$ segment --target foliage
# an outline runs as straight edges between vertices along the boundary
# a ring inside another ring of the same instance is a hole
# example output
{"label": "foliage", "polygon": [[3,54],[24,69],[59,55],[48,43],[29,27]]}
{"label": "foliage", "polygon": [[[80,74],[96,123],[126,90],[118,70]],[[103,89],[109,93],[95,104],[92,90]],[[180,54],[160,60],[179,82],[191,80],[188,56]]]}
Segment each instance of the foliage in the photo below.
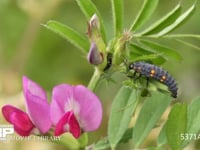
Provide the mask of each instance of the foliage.
{"label": "foliage", "polygon": [[[200,35],[188,34],[173,34],[174,30],[181,26],[191,17],[195,10],[196,2],[184,11],[180,2],[166,14],[145,29],[144,26],[153,14],[159,2],[158,0],[144,0],[142,7],[127,31],[124,28],[123,0],[111,0],[113,20],[113,38],[108,40],[103,19],[95,4],[90,0],[75,0],[89,22],[88,33],[89,40],[85,35],[80,34],[72,28],[57,21],[49,21],[43,26],[60,35],[69,41],[87,55],[91,41],[96,43],[98,49],[103,57],[103,61],[102,64],[95,66],[95,70],[88,87],[92,90],[94,90],[102,78],[115,72],[120,72],[127,73],[125,59],[132,62],[140,60],[150,61],[158,66],[168,61],[173,61],[178,62],[182,61],[182,57],[179,52],[168,46],[161,44],[160,40],[164,39],[174,42],[180,41],[187,46],[190,46],[196,49],[200,49],[199,47],[191,44],[183,40],[183,38],[192,38],[199,39]],[[164,112],[169,106],[172,98],[167,94],[158,92],[158,88],[150,85],[151,97],[146,97],[137,117],[135,125],[131,124],[131,128],[128,128],[131,121],[131,117],[139,105],[136,105],[142,100],[141,93],[144,88],[139,87],[137,83],[132,83],[123,85],[117,94],[113,101],[108,126],[108,136],[96,142],[96,144],[91,145],[88,149],[102,150],[110,147],[114,149],[121,143],[127,142],[131,139],[132,144],[134,148],[140,147],[143,142],[155,126]],[[194,135],[198,133],[200,129],[198,125],[199,119],[199,110],[198,112],[200,98],[196,98],[191,104],[183,104],[179,102],[175,102],[178,104],[173,105],[166,122],[162,127],[160,134],[157,139],[157,147],[147,149],[164,149],[169,146],[172,150],[179,150],[187,146],[196,137],[187,137],[190,135]],[[112,67],[105,71],[104,69],[107,63],[106,57],[108,53],[112,53]],[[98,18],[95,28],[91,25],[91,19],[94,14],[96,14]],[[162,85],[156,85],[159,87]]]}

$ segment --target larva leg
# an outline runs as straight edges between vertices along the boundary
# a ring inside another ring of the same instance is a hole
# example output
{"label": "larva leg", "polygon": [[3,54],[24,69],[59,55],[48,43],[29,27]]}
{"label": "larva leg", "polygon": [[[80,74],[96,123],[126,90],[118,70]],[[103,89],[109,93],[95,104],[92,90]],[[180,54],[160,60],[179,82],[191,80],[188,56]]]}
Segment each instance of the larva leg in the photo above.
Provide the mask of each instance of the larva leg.
{"label": "larva leg", "polygon": [[146,86],[148,89],[149,81],[149,77],[146,77]]}
{"label": "larva leg", "polygon": [[134,81],[135,81],[141,78],[142,76],[142,74],[139,74],[139,76],[135,77],[136,75],[135,74],[137,73],[134,73],[133,77],[134,75]]}

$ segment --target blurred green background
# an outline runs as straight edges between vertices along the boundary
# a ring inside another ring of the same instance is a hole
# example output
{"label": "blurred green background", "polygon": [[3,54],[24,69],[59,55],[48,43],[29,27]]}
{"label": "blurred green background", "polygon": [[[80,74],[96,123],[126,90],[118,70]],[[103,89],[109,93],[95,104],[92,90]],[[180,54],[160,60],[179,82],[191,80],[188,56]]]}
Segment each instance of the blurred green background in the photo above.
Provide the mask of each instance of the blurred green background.
{"label": "blurred green background", "polygon": [[[86,35],[87,29],[87,21],[74,0],[0,0],[0,106],[10,103],[19,107],[23,107],[22,83],[20,82],[23,74],[40,84],[43,88],[47,90],[50,97],[50,93],[54,85],[61,83],[80,84],[87,85],[93,72],[93,67],[88,64],[85,55],[67,41],[54,33],[44,28],[41,24],[45,24],[49,20],[57,20],[72,27],[81,33]],[[188,101],[200,94],[200,51],[195,50],[180,43],[175,43],[174,41],[162,40],[163,44],[170,45],[179,51],[183,57],[183,61],[179,63],[173,62],[168,62],[162,66],[171,73],[177,80],[179,89],[178,99],[182,101]],[[89,133],[94,141],[106,135],[108,115],[112,99],[116,93],[121,83],[115,84],[111,83],[107,85],[103,82],[97,89],[97,94],[102,100],[104,108],[104,121],[100,129],[95,133]],[[108,39],[112,38],[112,18],[110,1],[106,0],[93,0],[103,17],[105,23]],[[185,33],[200,34],[200,1],[197,0],[197,8],[195,13],[185,25],[176,30],[176,33]],[[140,8],[142,0],[124,0],[125,22],[125,29],[128,28]],[[43,143],[19,142],[13,142],[12,144],[0,143],[0,147],[5,147],[2,149],[27,149],[31,149],[30,144],[42,149],[53,149],[59,145],[42,142]],[[154,14],[146,25],[147,26],[166,13],[174,7],[180,0],[160,0],[159,6]],[[193,0],[183,0],[182,3],[185,9],[193,3]],[[186,39],[190,42],[200,47],[200,40],[190,39]],[[0,124],[6,124],[1,115]],[[115,78],[119,78],[117,75]]]}

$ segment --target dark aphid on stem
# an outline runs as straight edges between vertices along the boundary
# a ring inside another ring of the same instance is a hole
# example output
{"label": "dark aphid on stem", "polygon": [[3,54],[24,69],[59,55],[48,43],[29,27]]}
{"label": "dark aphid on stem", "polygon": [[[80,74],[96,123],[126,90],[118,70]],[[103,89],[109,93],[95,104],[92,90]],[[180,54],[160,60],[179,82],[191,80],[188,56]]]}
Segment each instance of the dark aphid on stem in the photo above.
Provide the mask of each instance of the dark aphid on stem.
{"label": "dark aphid on stem", "polygon": [[104,71],[107,71],[112,65],[112,53],[108,53],[107,56],[107,63],[104,69]]}
{"label": "dark aphid on stem", "polygon": [[[150,78],[154,79],[167,86],[170,92],[171,92],[171,96],[175,98],[177,97],[177,90],[178,90],[176,81],[175,80],[168,72],[164,70],[160,67],[144,62],[140,61],[138,62],[130,63],[128,67],[129,70],[134,70],[134,72],[133,76],[130,76],[130,77],[135,79],[135,80],[142,76],[146,77],[147,79],[147,87],[148,85],[149,78]],[[135,78],[136,74],[137,73],[140,75],[136,78]]]}

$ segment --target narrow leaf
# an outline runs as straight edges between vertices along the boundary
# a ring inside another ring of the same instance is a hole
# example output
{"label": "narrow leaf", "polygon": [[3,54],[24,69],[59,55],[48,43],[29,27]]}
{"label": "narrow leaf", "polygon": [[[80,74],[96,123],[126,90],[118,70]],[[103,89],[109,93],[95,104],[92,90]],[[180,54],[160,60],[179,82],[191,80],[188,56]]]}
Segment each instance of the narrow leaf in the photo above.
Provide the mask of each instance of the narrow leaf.
{"label": "narrow leaf", "polygon": [[160,31],[168,26],[174,22],[180,14],[181,12],[181,7],[180,2],[176,7],[163,17],[157,21],[152,25],[140,34],[145,35],[147,35],[156,33]]}
{"label": "narrow leaf", "polygon": [[135,43],[131,43],[129,46],[131,50],[131,54],[132,52],[137,54],[140,55],[144,55],[153,54],[153,51],[150,49],[144,49],[143,47],[139,47],[141,46]]}
{"label": "narrow leaf", "polygon": [[200,51],[200,47],[197,46],[188,42],[184,41],[185,40],[176,39],[177,41],[181,43],[186,45],[187,46],[199,51]]}
{"label": "narrow leaf", "polygon": [[198,34],[171,34],[163,36],[163,38],[195,38],[200,39],[200,35]]}
{"label": "narrow leaf", "polygon": [[199,123],[200,121],[200,97],[196,97],[198,98],[195,98],[189,106],[188,109],[188,122],[187,131],[190,132],[197,133],[200,129]]}
{"label": "narrow leaf", "polygon": [[189,20],[189,18],[192,14],[194,12],[196,3],[194,4],[186,11],[180,16],[177,18],[175,22],[168,26],[158,33],[155,35],[159,36],[157,37],[162,36],[174,30],[175,29],[179,26],[183,24],[184,24],[184,23],[188,18]]}
{"label": "narrow leaf", "polygon": [[145,0],[142,6],[142,7],[139,12],[130,29],[132,31],[134,31],[142,26],[150,17],[153,13],[156,8],[159,1],[160,0]]}
{"label": "narrow leaf", "polygon": [[165,148],[159,147],[152,147],[150,148],[145,149],[147,150],[167,150]]}
{"label": "narrow leaf", "polygon": [[156,59],[162,55],[160,54],[148,54],[150,55],[145,55],[139,56],[133,59],[130,60],[134,61],[143,61],[147,60],[145,61]]}
{"label": "narrow leaf", "polygon": [[125,143],[129,141],[131,138],[132,140],[133,128],[128,128],[130,129],[127,129],[120,141],[120,143]]}
{"label": "narrow leaf", "polygon": [[178,61],[180,62],[182,59],[182,57],[179,53],[172,49],[163,45],[158,44],[154,42],[147,40],[140,40],[140,42],[149,47],[153,50],[159,53],[161,53],[168,58],[173,60]]}
{"label": "narrow leaf", "polygon": [[111,0],[112,8],[113,19],[114,29],[114,35],[116,36],[120,33],[122,32],[123,24],[123,0]]}
{"label": "narrow leaf", "polygon": [[[130,57],[131,61],[137,61],[143,59],[140,57],[151,55],[160,55],[156,57],[158,58],[151,58],[153,59],[149,58],[149,62],[150,61],[151,61],[155,64],[158,65],[163,64],[166,60],[162,55],[154,53],[156,52],[154,51],[153,51],[150,49],[145,48],[140,46],[140,45],[133,43],[131,43],[130,46],[131,50],[130,53]],[[148,60],[148,59],[144,59],[147,60]]]}
{"label": "narrow leaf", "polygon": [[88,21],[89,21],[94,14],[97,14],[98,17],[100,22],[100,28],[103,39],[106,44],[106,37],[105,28],[102,17],[101,17],[100,13],[94,4],[91,0],[76,0],[76,1],[78,4],[80,8],[86,17]]}
{"label": "narrow leaf", "polygon": [[110,148],[110,145],[107,137],[104,138],[99,141],[93,146],[93,150],[104,150]]}
{"label": "narrow leaf", "polygon": [[86,37],[80,34],[68,26],[65,25],[56,21],[49,21],[43,26],[50,30],[56,33],[66,39],[70,42],[75,46],[83,51],[83,52],[87,53],[89,49],[89,42]]}
{"label": "narrow leaf", "polygon": [[155,92],[153,92],[151,96],[146,99],[142,107],[136,122],[133,133],[133,137],[134,145],[137,147],[141,144],[150,132],[157,122],[166,109],[170,103],[172,98],[169,96],[161,93]]}
{"label": "narrow leaf", "polygon": [[118,144],[125,132],[128,126],[131,119],[133,113],[136,107],[138,100],[137,95],[138,97],[136,90],[123,86],[118,93],[115,98],[112,105],[110,117],[108,127],[108,138],[110,143],[110,147],[115,148],[117,144]]}
{"label": "narrow leaf", "polygon": [[[104,137],[104,138],[100,140],[95,144],[94,143],[93,149],[96,150],[104,150],[110,148],[110,146],[109,142],[108,137]],[[133,128],[128,128],[125,132],[119,143],[126,143],[127,142],[132,138]]]}
{"label": "narrow leaf", "polygon": [[[200,125],[199,127],[200,117],[200,97],[198,97],[194,99],[191,104],[189,104],[188,108],[187,129],[186,134],[189,135],[193,135],[188,138],[183,139],[184,141],[182,145],[185,146],[192,140],[196,140],[198,136],[199,130],[200,132]],[[196,134],[197,136],[195,136]]]}
{"label": "narrow leaf", "polygon": [[169,115],[168,120],[166,124],[166,133],[168,142],[172,150],[181,150],[181,146],[183,141],[181,138],[181,135],[185,133],[186,129],[187,119],[187,105],[185,104],[175,104],[171,111]]}
{"label": "narrow leaf", "polygon": [[160,146],[161,146],[167,143],[166,130],[166,124],[163,125],[165,126],[163,126],[157,139],[157,145]]}

